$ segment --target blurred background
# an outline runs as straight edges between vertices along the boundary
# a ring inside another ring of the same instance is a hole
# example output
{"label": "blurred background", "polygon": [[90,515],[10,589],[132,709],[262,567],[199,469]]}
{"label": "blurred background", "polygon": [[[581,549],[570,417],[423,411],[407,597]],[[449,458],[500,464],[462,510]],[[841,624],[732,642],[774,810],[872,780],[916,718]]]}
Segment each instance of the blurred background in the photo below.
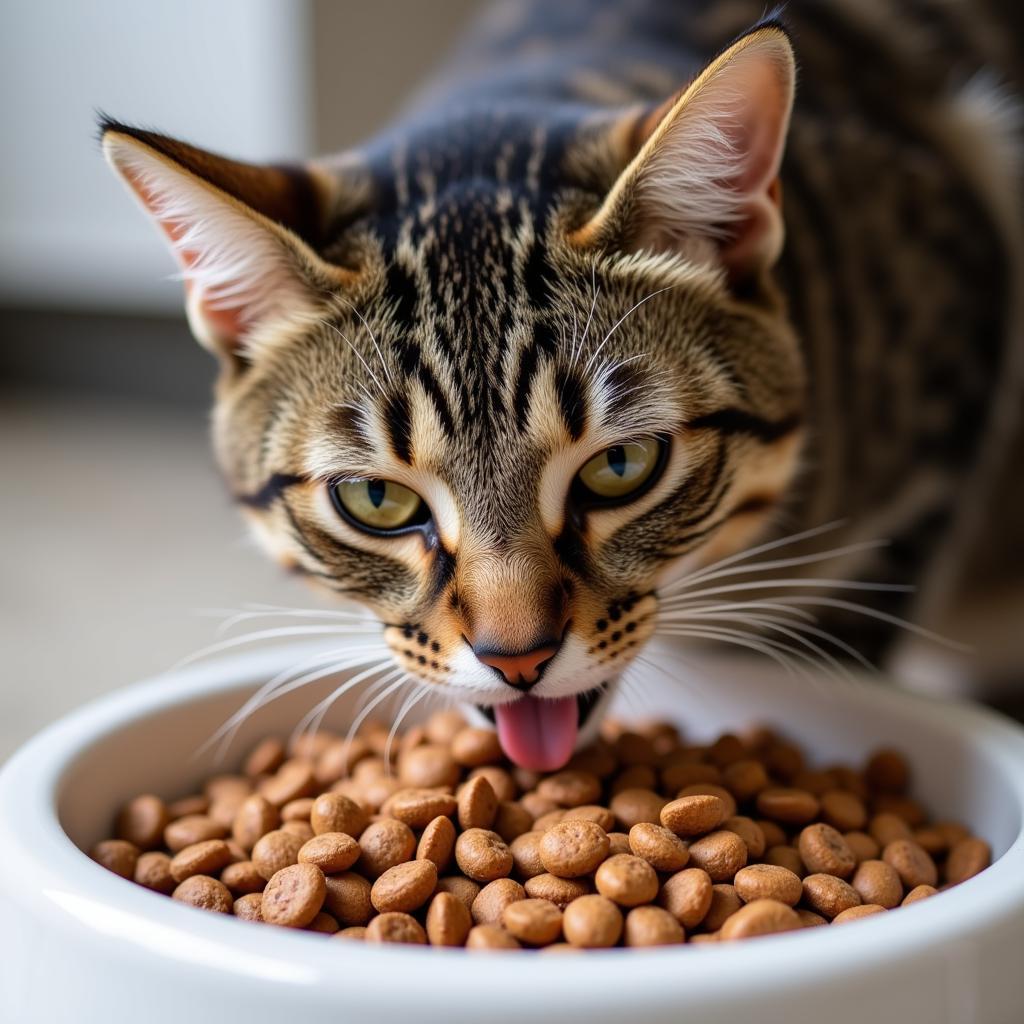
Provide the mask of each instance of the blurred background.
{"label": "blurred background", "polygon": [[[478,5],[477,0],[377,0],[372,4],[326,0],[186,0],[158,4],[121,0],[25,2],[4,4],[0,18],[0,138],[4,139],[0,221],[0,641],[5,663],[0,694],[0,760],[37,728],[93,695],[157,672],[215,640],[216,612],[250,603],[315,605],[320,598],[253,552],[212,464],[205,429],[215,363],[187,334],[172,258],[101,159],[95,136],[95,110],[248,160],[295,158],[344,148],[369,136],[396,112],[413,87],[438,62]],[[976,643],[986,696],[999,703],[1016,701],[1006,684],[1019,682],[1024,606],[990,594],[961,608],[947,632]],[[925,666],[916,672],[925,685],[952,686],[945,674]]]}

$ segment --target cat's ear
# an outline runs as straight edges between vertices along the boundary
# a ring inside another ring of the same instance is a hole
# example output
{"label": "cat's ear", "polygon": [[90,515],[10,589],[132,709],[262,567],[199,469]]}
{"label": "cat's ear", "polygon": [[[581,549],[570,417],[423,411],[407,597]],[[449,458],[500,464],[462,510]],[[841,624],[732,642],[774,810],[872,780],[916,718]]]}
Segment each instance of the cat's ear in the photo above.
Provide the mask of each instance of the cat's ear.
{"label": "cat's ear", "polygon": [[352,274],[321,259],[313,249],[324,223],[330,188],[329,179],[307,169],[250,165],[220,157],[164,136],[105,121],[101,126],[103,151],[107,159],[163,233],[179,265],[185,288],[187,314],[193,332],[199,342],[232,364],[244,364],[282,328],[315,320],[323,307],[325,296],[350,282]]}
{"label": "cat's ear", "polygon": [[781,251],[783,236],[778,175],[794,95],[795,59],[786,31],[775,23],[765,23],[740,38],[712,62],[687,88],[657,109],[629,125],[628,162],[594,217],[573,235],[575,243],[628,251],[679,252],[693,259],[718,260],[734,280],[747,277],[774,263]]}

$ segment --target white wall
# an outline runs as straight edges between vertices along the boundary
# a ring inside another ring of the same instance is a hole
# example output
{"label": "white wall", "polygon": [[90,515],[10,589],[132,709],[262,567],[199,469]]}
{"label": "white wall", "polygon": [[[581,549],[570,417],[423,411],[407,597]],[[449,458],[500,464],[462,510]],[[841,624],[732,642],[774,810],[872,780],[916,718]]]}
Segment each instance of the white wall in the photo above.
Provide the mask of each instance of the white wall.
{"label": "white wall", "polygon": [[175,266],[151,227],[103,162],[96,140],[94,110],[100,109],[118,120],[154,128],[245,159],[287,158],[309,154],[312,141],[310,8],[303,0],[5,0],[0,29],[0,262],[0,301],[15,305],[144,310],[180,308],[179,284],[169,279]]}

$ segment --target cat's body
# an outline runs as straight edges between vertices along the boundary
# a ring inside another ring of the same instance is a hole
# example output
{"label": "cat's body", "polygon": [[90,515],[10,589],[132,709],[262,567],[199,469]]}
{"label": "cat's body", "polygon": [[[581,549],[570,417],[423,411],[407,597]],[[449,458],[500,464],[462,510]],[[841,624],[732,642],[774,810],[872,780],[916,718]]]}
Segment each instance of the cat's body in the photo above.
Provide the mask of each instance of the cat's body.
{"label": "cat's body", "polygon": [[[542,768],[565,760],[577,723],[538,726],[521,718],[593,700],[662,624],[729,640],[730,613],[707,602],[747,600],[745,625],[792,630],[801,594],[815,599],[824,624],[871,657],[885,650],[893,625],[841,606],[860,583],[950,585],[976,508],[1000,467],[1020,355],[1013,284],[1021,252],[1013,172],[973,71],[1000,59],[990,29],[953,6],[910,5],[897,20],[885,4],[795,3],[787,13],[803,68],[791,121],[793,65],[784,32],[771,20],[742,38],[676,99],[668,98],[761,13],[752,2],[573,2],[497,5],[419,108],[355,154],[300,175],[238,166],[154,135],[107,124],[107,154],[170,237],[190,286],[190,315],[198,337],[224,358],[214,433],[221,465],[269,548],[284,562],[373,607],[401,670],[480,704],[501,706],[498,729],[519,760]],[[789,606],[730,589],[739,574],[691,583],[680,599],[671,580],[764,537],[814,528],[842,518],[827,543],[855,549],[838,558],[785,565],[782,576],[819,575]],[[940,67],[950,50],[922,60],[905,39],[952,37],[963,20],[975,33],[957,38],[958,73]],[[871,590],[873,610],[908,615],[906,593]],[[891,539],[888,548],[860,550],[857,540]],[[847,587],[817,585],[833,574]]]}

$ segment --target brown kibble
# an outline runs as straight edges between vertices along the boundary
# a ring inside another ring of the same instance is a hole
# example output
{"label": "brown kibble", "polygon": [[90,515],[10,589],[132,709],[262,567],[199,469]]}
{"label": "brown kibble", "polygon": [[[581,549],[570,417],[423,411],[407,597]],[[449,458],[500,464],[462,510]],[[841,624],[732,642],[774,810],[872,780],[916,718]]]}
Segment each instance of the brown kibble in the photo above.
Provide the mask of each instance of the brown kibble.
{"label": "brown kibble", "polygon": [[[991,849],[988,843],[979,838],[967,837],[959,840],[952,845],[945,866],[945,880],[953,885],[958,884],[977,874],[989,866],[991,862]],[[936,884],[923,880],[917,884]]]}
{"label": "brown kibble", "polygon": [[608,832],[609,844],[609,856],[625,853],[632,853],[629,842],[629,837],[626,833],[610,831]]}
{"label": "brown kibble", "polygon": [[704,794],[697,794],[676,799],[665,805],[660,812],[661,824],[677,835],[687,837],[705,835],[719,826],[726,817],[725,806],[718,796]]}
{"label": "brown kibble", "polygon": [[119,839],[103,840],[94,846],[90,853],[90,857],[96,862],[121,877],[129,880],[133,879],[140,854],[139,850],[133,843]]}
{"label": "brown kibble", "polygon": [[829,789],[820,795],[820,813],[826,823],[842,833],[861,830],[866,826],[868,819],[867,810],[863,802],[858,796],[842,789]]}
{"label": "brown kibble", "polygon": [[428,823],[421,835],[415,854],[417,860],[428,860],[434,863],[439,872],[445,869],[451,860],[456,839],[456,830],[450,819],[445,816],[438,816]]}
{"label": "brown kibble", "polygon": [[447,892],[454,896],[470,910],[474,901],[481,890],[481,885],[461,875],[441,877],[438,882],[435,892]]}
{"label": "brown kibble", "polygon": [[702,926],[710,932],[715,932],[719,931],[727,919],[743,907],[743,903],[732,884],[719,883],[712,886],[712,891],[710,905],[702,921]]}
{"label": "brown kibble", "polygon": [[624,945],[628,947],[646,947],[678,944],[685,941],[684,927],[667,911],[655,906],[641,906],[630,910],[625,919],[623,937]]}
{"label": "brown kibble", "polygon": [[557,804],[546,798],[541,796],[534,791],[530,791],[523,794],[519,802],[531,815],[535,819],[536,819],[552,811],[558,809]]}
{"label": "brown kibble", "polygon": [[584,820],[591,821],[600,826],[606,833],[610,833],[614,828],[615,824],[615,817],[609,808],[598,805],[581,805],[581,806],[567,810],[562,820]]}
{"label": "brown kibble", "polygon": [[329,935],[335,935],[339,930],[338,922],[329,914],[321,911],[314,918],[306,928],[306,930],[311,932]]}
{"label": "brown kibble", "polygon": [[813,820],[819,812],[819,801],[814,795],[806,791],[793,788],[771,787],[761,791],[758,795],[756,803],[759,814],[767,818],[784,824],[803,825]]}
{"label": "brown kibble", "polygon": [[277,807],[282,807],[289,802],[298,798],[311,795],[315,788],[316,784],[312,765],[307,760],[293,759],[283,763],[273,775],[266,779],[260,786],[260,792],[269,802]]}
{"label": "brown kibble", "polygon": [[299,850],[297,855],[298,863],[307,863],[315,865],[325,874],[330,874],[348,870],[355,864],[361,853],[359,844],[347,833],[328,833],[317,835],[305,842]]}
{"label": "brown kibble", "polygon": [[190,845],[210,839],[224,839],[228,833],[227,828],[204,814],[191,814],[172,821],[164,829],[164,843],[172,854]]}
{"label": "brown kibble", "polygon": [[769,785],[769,778],[761,761],[747,759],[742,759],[729,764],[722,772],[722,783],[738,802],[744,802],[752,798]]}
{"label": "brown kibble", "polygon": [[504,929],[494,924],[484,924],[473,927],[470,931],[466,941],[466,948],[472,950],[504,950],[520,948],[519,942]]}
{"label": "brown kibble", "polygon": [[619,762],[624,768],[639,765],[653,765],[658,758],[653,744],[649,738],[637,732],[629,731],[623,731],[615,740],[613,745],[615,754]]}
{"label": "brown kibble", "polygon": [[709,796],[715,797],[721,802],[723,809],[722,820],[737,814],[737,804],[735,799],[729,791],[724,786],[714,783],[695,783],[683,787],[676,793],[676,800],[697,796],[705,797]]}
{"label": "brown kibble", "polygon": [[699,868],[688,868],[674,874],[664,882],[658,898],[659,906],[664,909],[687,930],[695,928],[704,920],[710,909],[713,897],[713,888],[711,879],[707,872]]}
{"label": "brown kibble", "polygon": [[761,858],[765,851],[767,844],[764,832],[760,825],[752,819],[745,816],[735,815],[725,819],[721,825],[722,829],[733,832],[742,838],[747,848],[748,862]]}
{"label": "brown kibble", "polygon": [[500,762],[503,755],[496,731],[488,729],[467,727],[460,730],[451,740],[451,754],[458,764],[469,767],[476,767]]}
{"label": "brown kibble", "polygon": [[360,838],[368,823],[368,818],[364,809],[354,799],[339,793],[326,793],[316,798],[311,811],[310,820],[314,833],[319,834],[327,832],[343,832],[356,839]]}
{"label": "brown kibble", "polygon": [[809,875],[803,879],[803,900],[812,909],[830,921],[844,910],[861,904],[861,898],[855,889],[847,882],[828,874],[817,873]]}
{"label": "brown kibble", "polygon": [[412,829],[423,829],[436,817],[453,815],[456,809],[456,800],[451,794],[439,790],[406,788],[398,790],[385,801],[381,809],[383,814],[403,822]]}
{"label": "brown kibble", "polygon": [[551,827],[543,836],[539,845],[540,858],[546,870],[552,874],[566,878],[576,877],[594,872],[607,855],[610,844],[606,832],[594,822],[583,820],[565,820]]}
{"label": "brown kibble", "polygon": [[161,845],[164,831],[170,819],[166,805],[158,796],[146,794],[134,798],[124,805],[118,815],[115,827],[115,835],[117,839],[128,841],[141,851],[153,850]]}
{"label": "brown kibble", "polygon": [[747,848],[741,837],[730,831],[715,831],[689,845],[690,864],[706,871],[713,882],[723,882],[730,881],[739,869],[746,865],[747,857]]}
{"label": "brown kibble", "polygon": [[662,872],[673,872],[684,868],[689,859],[689,852],[685,843],[671,831],[663,826],[647,822],[639,822],[629,830],[629,846],[632,853],[643,858],[656,870]]}
{"label": "brown kibble", "polygon": [[409,914],[402,912],[388,912],[373,918],[367,926],[364,936],[365,941],[373,943],[426,944],[427,938],[423,927]]}
{"label": "brown kibble", "polygon": [[910,890],[919,885],[937,885],[938,873],[934,862],[924,849],[910,839],[898,839],[885,846],[882,855],[882,860],[896,870],[906,890]]}
{"label": "brown kibble", "polygon": [[802,897],[802,884],[799,876],[783,867],[767,864],[754,864],[743,868],[736,873],[733,883],[737,894],[744,903],[750,903],[758,899],[770,899],[795,907]]}
{"label": "brown kibble", "polygon": [[857,859],[858,863],[868,860],[878,859],[881,849],[879,845],[867,832],[855,830],[844,834],[844,838]]}
{"label": "brown kibble", "polygon": [[505,768],[494,765],[483,765],[470,771],[465,781],[478,777],[483,777],[487,779],[498,798],[499,802],[509,802],[517,800],[520,790],[514,778]]}
{"label": "brown kibble", "polygon": [[303,843],[313,838],[315,834],[308,822],[292,820],[283,822],[280,827],[281,831],[288,833],[299,838]]}
{"label": "brown kibble", "polygon": [[489,883],[482,888],[474,899],[470,908],[472,919],[476,924],[499,924],[505,907],[512,903],[526,898],[527,893],[522,885],[509,878],[500,878]]}
{"label": "brown kibble", "polygon": [[497,832],[507,843],[511,843],[517,837],[533,829],[533,817],[519,802],[506,800],[499,802],[497,811],[493,825],[493,830]]}
{"label": "brown kibble", "polygon": [[797,908],[797,914],[800,919],[802,928],[815,927],[830,924],[827,920],[819,914],[812,911],[801,908]]}
{"label": "brown kibble", "polygon": [[257,870],[252,861],[244,860],[227,865],[221,872],[220,879],[236,898],[245,895],[262,892],[268,882]]}
{"label": "brown kibble", "polygon": [[267,880],[283,868],[297,863],[299,851],[302,847],[304,842],[301,838],[283,830],[276,830],[268,833],[260,838],[253,847],[251,859],[258,872]]}
{"label": "brown kibble", "polygon": [[167,804],[168,817],[170,821],[175,821],[181,818],[193,815],[205,815],[210,805],[209,799],[204,794],[193,794],[171,802]]}
{"label": "brown kibble", "polygon": [[487,830],[475,828],[463,832],[458,836],[455,846],[455,859],[461,871],[471,879],[484,883],[505,877],[510,873],[513,865],[513,858],[509,848],[497,833]]}
{"label": "brown kibble", "polygon": [[280,739],[275,737],[266,737],[257,743],[245,760],[243,770],[248,777],[253,779],[275,772],[284,761],[286,752],[284,745]]}
{"label": "brown kibble", "polygon": [[934,858],[938,857],[947,852],[948,846],[945,831],[935,826],[926,826],[913,830],[912,837],[927,853]]}
{"label": "brown kibble", "polygon": [[364,926],[350,926],[341,929],[335,934],[335,938],[344,940],[365,941],[367,928]]}
{"label": "brown kibble", "polygon": [[436,866],[430,860],[413,860],[390,868],[378,877],[371,888],[371,903],[381,913],[394,911],[411,912],[425,904],[434,893],[438,877]]}
{"label": "brown kibble", "polygon": [[537,899],[523,899],[509,904],[503,909],[501,922],[505,929],[516,939],[529,946],[545,946],[555,941],[561,936],[563,913],[555,904],[547,900]]}
{"label": "brown kibble", "polygon": [[359,840],[361,854],[357,868],[370,879],[376,879],[391,867],[412,859],[416,849],[416,839],[408,825],[395,819],[381,819],[370,824],[364,829]]}
{"label": "brown kibble", "polygon": [[[653,767],[637,765],[626,769],[618,774],[611,780],[610,791],[612,795],[631,789],[656,790],[658,777]],[[570,949],[574,948],[565,944]]]}
{"label": "brown kibble", "polygon": [[426,915],[425,928],[429,943],[434,946],[457,947],[464,945],[472,925],[471,913],[465,903],[452,893],[442,891],[435,894],[432,899]]}
{"label": "brown kibble", "polygon": [[454,708],[433,712],[425,722],[425,731],[427,740],[434,744],[450,744],[456,734],[467,726],[463,714]]}
{"label": "brown kibble", "polygon": [[870,757],[865,768],[864,777],[870,789],[880,793],[901,795],[907,788],[909,781],[909,767],[903,755],[892,749],[880,749]]}
{"label": "brown kibble", "polygon": [[463,785],[460,789],[457,802],[458,820],[461,829],[466,830],[476,828],[489,830],[494,823],[498,807],[497,797],[488,780],[482,776],[478,776]]}
{"label": "brown kibble", "polygon": [[832,922],[834,924],[841,924],[882,913],[886,911],[885,907],[875,904],[861,904],[861,905],[848,908],[836,915]]}
{"label": "brown kibble", "polygon": [[890,843],[900,839],[912,839],[912,830],[902,818],[889,812],[884,812],[875,815],[871,818],[868,827],[869,834],[878,844],[880,849],[884,849]]}
{"label": "brown kibble", "polygon": [[262,910],[262,894],[257,892],[242,895],[234,900],[231,913],[242,920],[258,923],[263,923]]}
{"label": "brown kibble", "polygon": [[789,782],[795,778],[804,768],[804,759],[800,749],[790,743],[778,740],[771,743],[764,752],[764,758],[768,772],[773,777]]}
{"label": "brown kibble", "polygon": [[909,797],[883,793],[874,795],[872,802],[874,810],[879,813],[891,813],[899,817],[912,829],[921,827],[927,819],[927,813],[921,803]]}
{"label": "brown kibble", "polygon": [[601,796],[601,786],[599,778],[590,772],[568,770],[564,770],[542,779],[537,788],[538,795],[551,800],[559,806],[567,808],[596,803]]}
{"label": "brown kibble", "polygon": [[232,858],[230,849],[223,840],[215,839],[205,841],[186,847],[177,853],[171,860],[169,870],[175,882],[179,883],[194,875],[213,875],[229,864]]}
{"label": "brown kibble", "polygon": [[902,901],[901,906],[905,907],[922,900],[938,894],[939,890],[932,886],[928,885],[919,885],[914,888],[906,895]]}
{"label": "brown kibble", "polygon": [[620,854],[606,859],[597,868],[594,879],[598,892],[619,905],[625,907],[633,907],[653,901],[658,893],[659,881],[655,871],[647,861],[631,854]]}
{"label": "brown kibble", "polygon": [[843,837],[836,829],[827,824],[819,822],[808,826],[801,831],[798,842],[800,856],[810,873],[826,873],[842,878],[848,878],[852,873],[856,865],[856,856]]}
{"label": "brown kibble", "polygon": [[755,822],[761,830],[765,838],[765,842],[766,848],[779,845],[784,845],[788,843],[788,838],[786,833],[779,824],[764,818],[755,819]]}
{"label": "brown kibble", "polygon": [[350,871],[328,876],[325,881],[326,889],[324,904],[326,909],[332,914],[342,927],[364,925],[370,920],[374,913],[370,897],[372,884],[362,875]]}
{"label": "brown kibble", "polygon": [[326,880],[319,868],[311,864],[294,864],[278,871],[268,882],[262,894],[261,911],[265,922],[291,928],[303,928],[310,924],[321,910],[326,896]]}
{"label": "brown kibble", "polygon": [[771,846],[765,853],[763,859],[765,863],[785,868],[802,878],[807,872],[797,848],[787,845]]}
{"label": "brown kibble", "polygon": [[593,892],[593,887],[589,880],[584,878],[562,878],[548,873],[544,873],[525,880],[524,886],[526,897],[548,899],[564,911],[566,906],[574,900]]}
{"label": "brown kibble", "polygon": [[903,888],[900,877],[895,868],[881,860],[871,859],[862,862],[858,865],[851,882],[864,904],[877,904],[888,910],[898,906],[903,898]]}
{"label": "brown kibble", "polygon": [[168,895],[175,889],[176,883],[170,872],[171,859],[167,854],[156,851],[148,851],[139,856],[135,866],[133,878],[136,883],[161,894]]}
{"label": "brown kibble", "polygon": [[513,859],[514,872],[522,881],[546,872],[540,854],[540,843],[544,833],[540,831],[530,831],[515,838],[509,846]]}
{"label": "brown kibble", "polygon": [[768,899],[758,899],[749,903],[728,917],[721,928],[720,937],[722,941],[753,938],[764,935],[796,930],[802,927],[800,919],[793,908],[779,901]]}
{"label": "brown kibble", "polygon": [[172,898],[197,908],[220,913],[231,913],[234,902],[228,889],[219,880],[203,875],[195,875],[188,878],[177,886],[172,893]]}
{"label": "brown kibble", "polygon": [[588,948],[607,948],[615,945],[621,936],[623,925],[622,915],[618,908],[612,901],[601,895],[592,894],[582,896],[572,901],[563,912],[563,931],[566,939],[572,946]]}
{"label": "brown kibble", "polygon": [[460,770],[449,749],[445,746],[431,743],[412,748],[401,755],[398,762],[398,780],[403,787],[427,788],[450,786],[454,787],[459,780]]}
{"label": "brown kibble", "polygon": [[282,821],[305,821],[308,825],[315,800],[311,797],[303,797],[290,801],[281,808],[280,815]]}
{"label": "brown kibble", "polygon": [[245,850],[251,851],[256,842],[265,834],[278,828],[281,819],[277,808],[264,797],[258,794],[252,794],[244,799],[237,809],[231,827],[231,833],[234,840]]}
{"label": "brown kibble", "polygon": [[533,823],[533,830],[544,832],[564,819],[568,809],[561,808],[557,808],[537,817]]}
{"label": "brown kibble", "polygon": [[683,788],[696,783],[720,783],[722,779],[722,772],[718,767],[700,762],[689,760],[668,764],[662,769],[661,776],[662,787],[667,791],[676,792]]}

